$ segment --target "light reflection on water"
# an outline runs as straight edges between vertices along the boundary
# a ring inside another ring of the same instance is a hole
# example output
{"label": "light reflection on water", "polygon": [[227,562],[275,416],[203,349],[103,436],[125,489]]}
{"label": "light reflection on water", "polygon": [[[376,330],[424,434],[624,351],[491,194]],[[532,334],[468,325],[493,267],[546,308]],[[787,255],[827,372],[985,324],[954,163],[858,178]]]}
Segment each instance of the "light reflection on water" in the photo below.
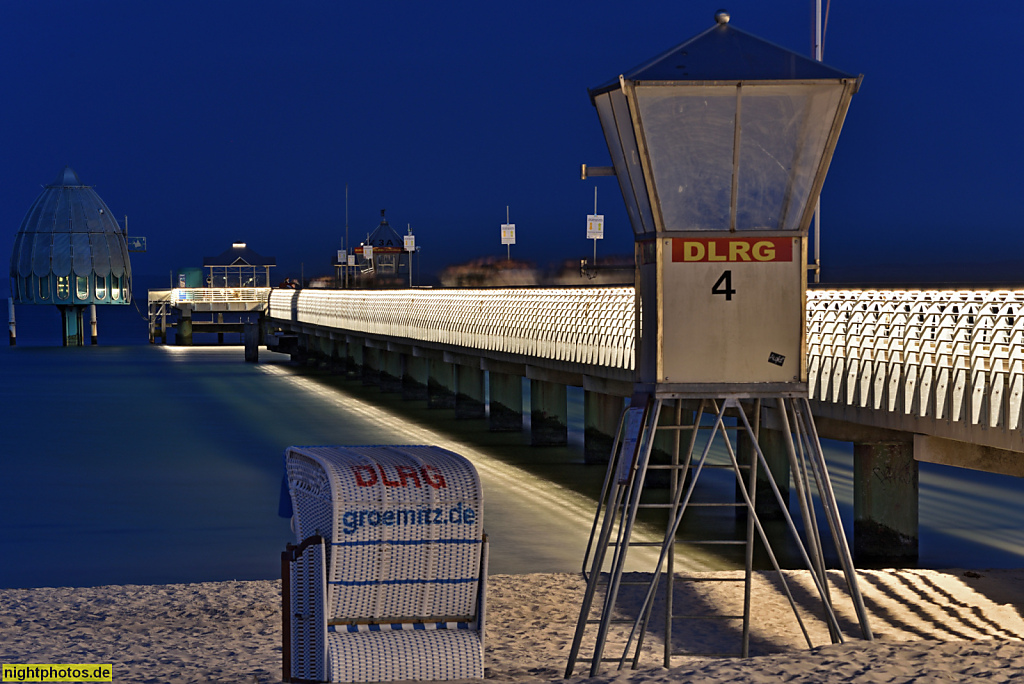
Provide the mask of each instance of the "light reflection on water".
{"label": "light reflection on water", "polygon": [[[582,464],[582,391],[570,387],[570,447],[529,448],[526,434],[490,434],[484,421],[454,421],[450,411],[435,411],[365,386],[283,363],[284,357],[261,351],[261,364],[244,364],[241,349],[136,346],[73,349],[31,347],[0,348],[0,403],[5,421],[0,436],[0,521],[0,586],[38,586],[176,582],[276,577],[281,547],[290,539],[287,521],[276,517],[283,448],[295,444],[435,443],[471,455],[485,481],[486,525],[493,543],[492,572],[578,571],[605,468]],[[1024,567],[1024,487],[1020,479],[921,464],[921,565],[927,567]],[[826,454],[848,534],[852,531],[852,450],[849,444],[825,442]],[[727,497],[733,486],[730,473],[708,473],[701,487]],[[730,567],[734,561],[696,553],[688,563],[695,568]],[[649,554],[633,553],[638,569],[651,567]],[[734,521],[705,519],[701,524],[735,527]],[[659,530],[652,526],[645,533],[656,539]]]}

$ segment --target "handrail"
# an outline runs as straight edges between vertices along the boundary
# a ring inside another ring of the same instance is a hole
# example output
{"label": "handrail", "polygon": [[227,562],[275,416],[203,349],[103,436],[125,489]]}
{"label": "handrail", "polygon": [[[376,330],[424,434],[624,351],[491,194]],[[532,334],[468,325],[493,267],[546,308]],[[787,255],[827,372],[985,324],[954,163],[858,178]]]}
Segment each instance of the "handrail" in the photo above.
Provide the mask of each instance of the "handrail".
{"label": "handrail", "polygon": [[499,352],[627,370],[633,370],[634,346],[633,288],[619,287],[594,288],[506,288],[500,289],[367,291],[273,290],[270,297],[268,317],[319,326],[492,352]]}
{"label": "handrail", "polygon": [[205,303],[244,302],[267,302],[272,288],[251,288],[175,288],[171,290],[170,299],[175,302],[201,302]]}
{"label": "handrail", "polygon": [[[971,428],[1020,432],[1024,422],[1024,290],[891,289],[813,288],[807,291],[806,322],[808,385],[811,399],[837,406],[880,411],[891,416],[944,422]],[[374,291],[272,290],[269,302],[269,318],[368,334],[461,347],[481,355],[497,352],[624,370],[634,369],[635,335],[634,291],[632,287],[598,287],[594,288],[520,288]]]}
{"label": "handrail", "polygon": [[873,408],[909,416],[1019,431],[1022,423],[1022,398],[1024,380],[1024,290],[811,289],[807,295],[807,333],[810,398],[857,408]]}

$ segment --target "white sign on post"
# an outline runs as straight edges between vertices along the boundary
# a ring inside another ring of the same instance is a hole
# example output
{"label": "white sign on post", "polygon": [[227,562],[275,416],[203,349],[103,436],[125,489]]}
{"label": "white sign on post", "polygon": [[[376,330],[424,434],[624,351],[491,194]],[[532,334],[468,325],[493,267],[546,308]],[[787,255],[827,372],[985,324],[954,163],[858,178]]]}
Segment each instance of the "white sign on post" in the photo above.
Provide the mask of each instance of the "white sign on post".
{"label": "white sign on post", "polygon": [[364,260],[368,261],[372,260],[373,256],[373,247],[370,245],[365,245],[363,248],[363,254]]}
{"label": "white sign on post", "polygon": [[404,250],[410,252],[415,251],[415,236],[411,234],[404,235]]}
{"label": "white sign on post", "polygon": [[603,239],[604,225],[604,215],[587,215],[587,238],[596,240],[599,239]]}
{"label": "white sign on post", "polygon": [[352,254],[347,255],[347,265],[350,266],[356,266],[355,255],[354,253]]}
{"label": "white sign on post", "polygon": [[501,224],[501,244],[508,245],[516,244],[515,229],[515,224]]}
{"label": "white sign on post", "polygon": [[337,260],[339,264],[345,263],[347,258],[347,251],[343,249],[337,251]]}

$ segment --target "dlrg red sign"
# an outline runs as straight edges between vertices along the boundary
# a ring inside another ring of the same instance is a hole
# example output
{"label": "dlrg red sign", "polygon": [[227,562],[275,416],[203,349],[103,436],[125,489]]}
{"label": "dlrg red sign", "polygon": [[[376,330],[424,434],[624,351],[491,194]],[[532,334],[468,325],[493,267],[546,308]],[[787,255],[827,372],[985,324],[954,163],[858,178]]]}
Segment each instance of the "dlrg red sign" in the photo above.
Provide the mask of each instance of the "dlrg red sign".
{"label": "dlrg red sign", "polygon": [[789,262],[793,260],[793,238],[763,237],[761,238],[674,238],[672,245],[672,262]]}
{"label": "dlrg red sign", "polygon": [[[437,467],[427,464],[418,469],[408,465],[397,465],[387,469],[381,464],[373,465],[366,464],[350,466],[359,487],[367,487],[374,486],[379,482],[388,487],[407,487],[411,484],[417,487],[429,486],[435,489],[447,488],[447,482]],[[394,471],[389,478],[388,470]]]}

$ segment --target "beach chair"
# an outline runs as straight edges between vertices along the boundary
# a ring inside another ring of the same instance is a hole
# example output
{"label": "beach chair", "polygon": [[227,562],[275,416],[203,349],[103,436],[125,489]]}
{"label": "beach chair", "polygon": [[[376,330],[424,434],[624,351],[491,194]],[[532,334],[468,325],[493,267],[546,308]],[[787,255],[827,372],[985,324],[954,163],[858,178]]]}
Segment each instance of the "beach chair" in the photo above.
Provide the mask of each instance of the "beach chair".
{"label": "beach chair", "polygon": [[403,680],[452,680],[484,677],[483,644],[488,548],[483,530],[481,486],[475,468],[465,458],[441,448],[426,446],[324,446],[287,448],[285,464],[297,544],[289,544],[282,557],[283,641],[283,680],[294,682],[377,682]]}

